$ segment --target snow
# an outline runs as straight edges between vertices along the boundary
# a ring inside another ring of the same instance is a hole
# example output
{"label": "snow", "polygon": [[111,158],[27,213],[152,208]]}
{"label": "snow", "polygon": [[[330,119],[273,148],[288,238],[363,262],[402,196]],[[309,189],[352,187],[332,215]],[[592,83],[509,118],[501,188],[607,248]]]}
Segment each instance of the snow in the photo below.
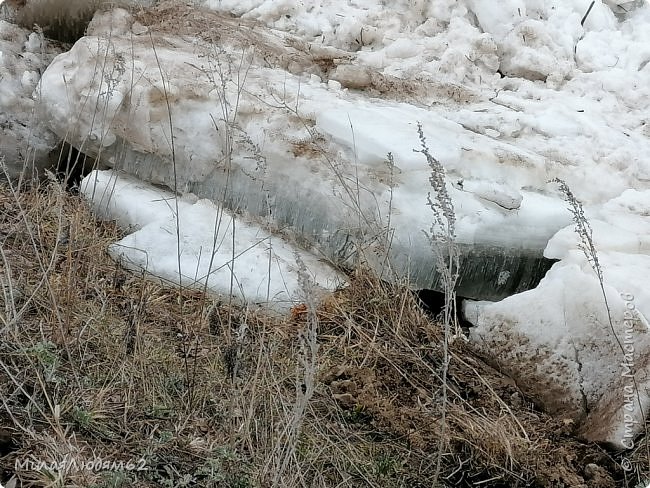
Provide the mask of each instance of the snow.
{"label": "snow", "polygon": [[[77,42],[71,51],[53,61],[44,75],[42,88],[53,129],[90,154],[101,155],[108,165],[123,169],[149,181],[218,201],[263,218],[271,211],[273,223],[298,239],[305,239],[337,264],[351,264],[361,247],[376,267],[383,266],[388,222],[394,235],[387,258],[419,288],[435,288],[435,268],[427,233],[433,217],[426,209],[429,169],[418,149],[417,121],[421,121],[430,149],[445,165],[453,185],[450,190],[456,204],[458,241],[469,253],[474,247],[501,248],[504,261],[517,254],[540,253],[552,234],[570,221],[559,198],[542,194],[549,176],[543,158],[529,151],[466,128],[450,118],[446,108],[439,113],[404,102],[368,98],[310,76],[307,80],[280,70],[260,67],[253,57],[246,69],[245,91],[230,82],[223,93],[215,84],[219,67],[231,62],[226,54],[211,58],[190,42],[174,38],[172,49],[160,44],[153,56],[149,36],[104,39],[89,36]],[[513,281],[497,284],[498,270],[487,292],[489,298],[505,296],[520,284]],[[173,151],[171,146],[165,94],[172,99]],[[134,59],[128,64],[120,63],[112,52],[130,52]],[[231,162],[226,155],[229,131],[236,148]],[[86,66],[99,66],[110,75],[101,80]],[[394,155],[395,168],[386,163],[389,151]],[[272,209],[259,195],[272,195]],[[226,112],[237,103],[236,115]],[[460,293],[475,296],[469,287]],[[169,82],[161,82],[161,71]]]}
{"label": "snow", "polygon": [[[601,252],[599,257],[606,272],[606,292],[616,335],[626,351],[633,351],[632,369],[636,376],[634,391],[640,393],[641,409],[635,396],[629,409],[623,409],[625,393],[631,382],[624,375],[624,353],[612,333],[598,280],[581,253],[573,251],[569,257],[554,266],[537,288],[508,298],[498,303],[470,303],[465,306],[477,325],[471,332],[471,340],[479,352],[493,360],[525,390],[535,392],[535,397],[552,413],[564,418],[582,419],[581,434],[589,441],[606,442],[620,450],[626,426],[626,414],[636,422],[643,421],[642,412],[647,412],[650,402],[645,392],[650,385],[646,358],[650,349],[650,337],[646,320],[648,297],[644,284],[647,270],[650,264],[648,256],[632,256],[628,254]],[[635,312],[629,329],[625,326],[629,304]]]}
{"label": "snow", "polygon": [[[650,377],[646,358],[650,353],[650,293],[646,284],[650,271],[650,205],[650,190],[640,191],[629,189],[602,206],[590,219],[591,237],[603,275],[602,287],[593,262],[582,250],[589,248],[589,243],[581,240],[573,225],[558,231],[549,242],[545,250],[546,257],[559,260],[535,289],[508,298],[499,302],[471,302],[464,304],[468,318],[477,326],[471,330],[472,341],[483,354],[499,361],[504,371],[522,384],[541,381],[542,387],[538,391],[544,405],[555,414],[577,418],[586,416],[581,434],[590,441],[605,441],[618,448],[629,446],[625,434],[629,432],[630,422],[643,424],[643,414],[650,408],[650,397],[643,393],[650,388]],[[624,409],[625,388],[640,392]],[[630,368],[635,376],[635,385],[626,374]]]}
{"label": "snow", "polygon": [[[212,235],[214,215],[222,207],[246,216],[238,249],[270,239],[254,225],[265,224],[276,242],[284,280],[266,294],[269,279],[259,274],[269,256],[257,246],[241,263],[242,298],[258,303],[276,295],[290,301],[297,286],[289,249],[283,252],[281,236],[307,244],[332,261],[349,265],[363,257],[381,273],[384,263],[422,289],[436,286],[435,265],[427,236],[434,218],[426,205],[429,172],[415,127],[421,122],[430,151],[444,167],[457,218],[457,237],[463,256],[475,259],[477,254],[501,255],[492,266],[480,264],[463,281],[461,295],[478,282],[482,297],[497,298],[519,291],[524,270],[511,263],[536,255],[558,260],[535,288],[497,302],[475,301],[465,306],[476,326],[471,334],[472,343],[554,413],[581,422],[582,435],[593,441],[617,443],[625,427],[622,400],[621,352],[615,339],[628,333],[626,310],[635,305],[634,347],[637,360],[648,354],[647,331],[650,297],[643,280],[650,275],[650,123],[650,6],[645,2],[596,1],[585,19],[591,0],[506,0],[497,7],[479,0],[331,0],[325,1],[205,0],[210,9],[242,18],[215,17],[220,43],[217,49],[198,38],[207,32],[156,32],[156,26],[141,26],[122,13],[96,17],[89,35],[51,63],[41,80],[40,91],[51,129],[109,166],[199,198],[196,202],[181,200],[183,222],[183,279],[188,285],[207,273],[203,256]],[[174,217],[153,189],[134,189],[135,181],[121,175],[110,215],[138,228],[115,253],[173,282],[178,282]],[[603,287],[580,249],[569,212],[553,178],[563,178],[586,209],[603,273]],[[644,411],[648,406],[646,364],[639,360],[636,371]],[[13,86],[25,90],[37,80],[23,67]],[[224,294],[228,275],[215,273],[210,285]],[[603,288],[608,297],[615,338],[604,305]],[[11,104],[13,91],[2,90],[0,103]],[[106,188],[113,173],[96,173]],[[396,165],[386,163],[390,151]],[[230,253],[218,256],[226,264]]]}
{"label": "snow", "polygon": [[251,305],[267,305],[276,310],[285,311],[304,295],[301,273],[305,279],[313,281],[321,291],[331,291],[344,284],[345,278],[314,256],[272,236],[271,234],[207,200],[201,200],[187,196],[176,199],[173,193],[165,191],[131,177],[111,171],[94,171],[82,181],[81,191],[92,203],[95,212],[103,218],[116,220],[118,224],[129,230],[129,234],[109,248],[110,255],[128,268],[144,271],[170,283],[198,289],[204,289],[221,296],[233,295],[240,303]]}
{"label": "snow", "polygon": [[51,131],[40,122],[35,110],[39,107],[31,96],[40,81],[40,74],[47,66],[58,50],[47,43],[36,33],[22,29],[0,18],[0,163],[5,164],[0,171],[0,178],[4,178],[5,173],[13,179],[23,172],[29,173],[32,166],[41,167],[37,162],[43,159],[56,145],[57,139]]}

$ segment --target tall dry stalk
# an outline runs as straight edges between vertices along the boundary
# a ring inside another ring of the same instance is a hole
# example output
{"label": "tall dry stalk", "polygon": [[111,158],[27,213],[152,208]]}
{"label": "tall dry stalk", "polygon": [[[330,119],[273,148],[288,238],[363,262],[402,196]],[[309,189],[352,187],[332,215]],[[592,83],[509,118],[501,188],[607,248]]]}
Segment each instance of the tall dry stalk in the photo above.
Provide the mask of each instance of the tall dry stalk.
{"label": "tall dry stalk", "polygon": [[[308,405],[314,393],[317,379],[318,365],[318,353],[319,347],[317,335],[318,323],[317,308],[313,286],[305,264],[296,251],[295,256],[299,271],[299,280],[303,295],[303,301],[307,308],[307,320],[305,326],[298,334],[299,345],[297,371],[295,387],[296,396],[292,412],[283,433],[277,445],[274,462],[274,472],[272,480],[272,486],[282,487],[288,486],[286,474],[291,462],[299,469],[296,454],[300,434],[307,410]],[[295,476],[299,475],[298,471]]]}
{"label": "tall dry stalk", "polygon": [[452,338],[451,327],[455,320],[455,291],[459,273],[459,253],[456,243],[455,223],[456,219],[452,200],[447,190],[444,166],[430,153],[421,123],[418,123],[417,129],[422,149],[414,150],[424,155],[431,170],[429,182],[434,194],[428,193],[427,198],[427,204],[433,213],[434,221],[428,235],[431,242],[435,258],[436,270],[440,275],[445,297],[443,315],[444,338],[443,343],[443,358],[441,375],[441,397],[442,409],[440,423],[440,434],[434,479],[434,483],[437,483],[442,467],[442,456],[445,445],[447,402],[447,377],[450,359],[449,350],[449,343]]}

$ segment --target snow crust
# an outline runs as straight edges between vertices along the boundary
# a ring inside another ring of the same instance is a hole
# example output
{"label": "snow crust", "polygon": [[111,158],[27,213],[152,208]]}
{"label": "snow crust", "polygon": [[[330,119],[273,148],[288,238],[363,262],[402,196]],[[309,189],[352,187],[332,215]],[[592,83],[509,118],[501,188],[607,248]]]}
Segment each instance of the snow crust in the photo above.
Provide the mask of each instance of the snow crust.
{"label": "snow crust", "polygon": [[[638,218],[636,228],[625,230],[616,222],[592,221],[594,241],[604,276],[605,301],[596,273],[581,250],[573,227],[564,228],[551,239],[545,253],[548,257],[560,259],[535,289],[515,295],[499,302],[473,302],[465,305],[468,316],[477,326],[471,330],[471,339],[480,352],[498,362],[504,371],[531,390],[549,410],[556,414],[583,422],[582,433],[589,440],[609,443],[618,448],[624,448],[631,441],[625,432],[637,432],[650,405],[650,400],[646,392],[650,386],[648,358],[650,354],[650,332],[647,318],[650,314],[650,299],[647,283],[650,261],[646,218]],[[631,192],[617,199],[615,203],[630,202],[648,198],[648,193]],[[629,373],[635,374],[634,384]]]}
{"label": "snow crust", "polygon": [[[179,38],[160,38],[154,54],[149,36],[110,37],[86,37],[50,65],[43,78],[42,91],[47,100],[48,117],[55,131],[113,167],[123,169],[151,182],[188,191],[260,217],[271,214],[275,225],[315,246],[333,261],[349,265],[361,248],[370,262],[379,268],[389,261],[401,276],[409,276],[416,287],[436,288],[435,264],[427,236],[433,217],[426,207],[430,169],[424,157],[413,150],[420,146],[416,124],[420,120],[431,151],[447,168],[456,209],[458,242],[468,253],[474,249],[492,249],[505,260],[516,261],[517,254],[538,255],[554,232],[568,222],[563,203],[547,190],[545,160],[534,153],[468,129],[449,119],[449,108],[436,111],[393,100],[378,99],[340,88],[312,75],[307,78],[260,66],[256,57],[246,58],[244,91],[233,81],[220,86],[218,71],[233,64],[232,46],[216,53]],[[514,280],[497,284],[497,270],[489,297],[501,297],[520,285]],[[171,99],[174,146],[170,144],[170,120],[166,113]],[[101,67],[106,76],[100,77],[90,66]],[[128,64],[120,60],[127,51],[132,58]],[[394,167],[387,163],[387,153],[394,155]]]}
{"label": "snow crust", "polygon": [[331,291],[345,282],[345,278],[315,256],[297,248],[207,200],[190,196],[175,198],[173,193],[160,189],[129,176],[111,171],[94,171],[82,181],[81,192],[92,202],[95,212],[103,218],[113,219],[132,232],[108,249],[112,257],[127,267],[147,272],[172,284],[199,289],[204,289],[222,296],[232,295],[242,303],[250,305],[266,305],[273,309],[285,311],[300,300],[307,292],[300,278],[318,285],[314,292]]}

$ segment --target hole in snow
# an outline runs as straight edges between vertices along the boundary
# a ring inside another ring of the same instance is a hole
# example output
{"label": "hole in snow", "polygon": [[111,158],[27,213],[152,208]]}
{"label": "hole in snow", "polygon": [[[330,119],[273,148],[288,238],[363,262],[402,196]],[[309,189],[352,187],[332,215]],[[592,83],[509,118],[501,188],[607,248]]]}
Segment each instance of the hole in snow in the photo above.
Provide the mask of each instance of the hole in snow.
{"label": "hole in snow", "polygon": [[73,191],[77,189],[82,179],[89,174],[92,170],[97,168],[97,160],[83,153],[69,143],[63,141],[50,153],[51,169],[57,176],[58,179],[65,184],[68,189]]}
{"label": "hole in snow", "polygon": [[[416,292],[423,310],[434,319],[438,319],[443,314],[445,303],[445,297],[444,293],[428,289],[417,290]],[[465,329],[472,327],[472,324],[466,320],[462,313],[461,305],[464,298],[457,296],[454,306],[456,317],[460,326]]]}

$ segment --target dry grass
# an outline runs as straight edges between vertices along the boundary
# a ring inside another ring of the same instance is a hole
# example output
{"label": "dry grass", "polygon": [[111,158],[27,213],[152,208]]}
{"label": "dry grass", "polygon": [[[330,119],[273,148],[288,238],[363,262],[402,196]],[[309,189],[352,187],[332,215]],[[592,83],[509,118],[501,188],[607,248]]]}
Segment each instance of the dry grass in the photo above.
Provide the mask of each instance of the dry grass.
{"label": "dry grass", "polygon": [[[23,486],[143,487],[148,486],[312,487],[359,486],[394,487],[430,487],[434,475],[440,427],[441,326],[426,316],[405,287],[385,285],[366,271],[356,271],[348,288],[333,294],[314,311],[307,300],[284,319],[226,305],[196,292],[172,290],[124,271],[107,257],[106,246],[121,235],[115,225],[95,222],[83,202],[52,184],[20,193],[0,187],[0,375],[0,483],[14,474]],[[451,344],[447,391],[448,399],[441,482],[449,486],[621,486],[623,476],[610,457],[595,446],[582,445],[570,436],[570,427],[531,408],[513,383],[473,357],[462,340]],[[72,458],[78,464],[95,459],[115,463],[132,461],[134,470],[72,469]],[[598,464],[602,471],[585,479],[584,470],[588,463]],[[317,361],[314,381],[309,374],[309,345]]]}

